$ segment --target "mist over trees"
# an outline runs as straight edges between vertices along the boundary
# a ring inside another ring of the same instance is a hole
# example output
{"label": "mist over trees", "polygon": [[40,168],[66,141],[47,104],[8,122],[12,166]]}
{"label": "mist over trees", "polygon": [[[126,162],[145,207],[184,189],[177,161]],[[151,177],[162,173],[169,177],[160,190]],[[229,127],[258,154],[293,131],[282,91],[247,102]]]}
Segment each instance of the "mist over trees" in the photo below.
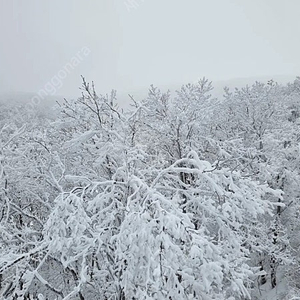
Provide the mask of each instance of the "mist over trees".
{"label": "mist over trees", "polygon": [[55,114],[48,115],[20,109],[16,110],[5,104],[1,104],[0,123],[0,298],[9,300],[34,299],[126,300],[161,299],[181,300],[192,299],[215,300],[252,299],[300,299],[300,188],[300,78],[284,86],[270,80],[267,84],[256,82],[251,86],[232,90],[225,88],[223,97],[215,98],[211,95],[213,84],[204,78],[195,83],[183,85],[174,95],[151,85],[147,98],[140,100],[130,96],[133,104],[126,110],[118,108],[116,91],[104,95],[96,93],[96,88],[83,79],[82,94],[77,100],[61,100],[54,108]]}

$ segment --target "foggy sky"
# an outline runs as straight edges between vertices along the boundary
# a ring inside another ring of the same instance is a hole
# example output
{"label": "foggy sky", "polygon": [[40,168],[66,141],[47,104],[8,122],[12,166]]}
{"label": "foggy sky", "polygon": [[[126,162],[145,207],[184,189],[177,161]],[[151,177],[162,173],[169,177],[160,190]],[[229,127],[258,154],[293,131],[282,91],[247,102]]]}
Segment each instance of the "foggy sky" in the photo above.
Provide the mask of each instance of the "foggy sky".
{"label": "foggy sky", "polygon": [[[45,87],[56,84],[55,90],[51,90],[52,94],[77,95],[81,74],[89,80],[94,80],[98,91],[105,93],[114,88],[121,92],[130,92],[154,84],[160,86],[191,82],[204,75],[212,80],[224,80],[233,78],[299,74],[300,66],[300,0],[185,0],[51,0],[0,0],[0,92],[36,92]],[[80,54],[81,49],[85,49],[85,55]],[[53,79],[60,77],[60,84]]]}

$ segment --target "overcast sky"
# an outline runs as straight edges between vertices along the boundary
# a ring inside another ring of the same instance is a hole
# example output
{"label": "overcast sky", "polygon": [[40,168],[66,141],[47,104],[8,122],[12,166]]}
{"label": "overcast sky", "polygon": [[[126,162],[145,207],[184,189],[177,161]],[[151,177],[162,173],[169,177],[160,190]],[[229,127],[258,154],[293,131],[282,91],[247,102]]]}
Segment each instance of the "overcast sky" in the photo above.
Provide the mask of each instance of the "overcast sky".
{"label": "overcast sky", "polygon": [[[204,76],[212,80],[224,80],[233,78],[299,74],[300,66],[300,0],[129,0],[0,0],[0,92],[18,91],[25,92],[37,92],[56,76],[64,77],[61,71],[69,64],[73,64],[73,68],[61,81],[61,87],[57,88],[56,94],[76,95],[82,74],[89,80],[94,80],[98,91],[105,93],[114,88],[122,92],[130,92],[153,84],[161,86],[190,82]],[[78,52],[85,48],[85,55],[78,56]],[[77,54],[77,62],[75,67],[74,58]]]}

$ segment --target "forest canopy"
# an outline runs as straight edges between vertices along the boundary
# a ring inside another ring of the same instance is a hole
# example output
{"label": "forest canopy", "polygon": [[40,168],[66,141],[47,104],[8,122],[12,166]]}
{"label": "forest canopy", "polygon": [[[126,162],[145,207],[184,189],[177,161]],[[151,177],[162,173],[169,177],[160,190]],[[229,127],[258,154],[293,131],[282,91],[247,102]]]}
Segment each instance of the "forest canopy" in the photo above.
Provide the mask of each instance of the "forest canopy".
{"label": "forest canopy", "polygon": [[116,90],[106,95],[97,93],[95,86],[83,79],[82,94],[77,100],[65,99],[58,102],[51,114],[40,114],[36,109],[14,108],[1,103],[0,119],[0,298],[9,300],[20,299],[78,299],[82,300],[169,299],[173,300],[190,299],[300,299],[300,271],[299,267],[300,223],[299,177],[300,173],[300,77],[290,84],[282,85],[271,80],[267,83],[256,82],[252,85],[232,90],[225,87],[223,97],[216,98],[211,95],[213,87],[211,82],[204,78],[195,83],[184,85],[173,94],[150,85],[146,99],[135,99],[132,95],[130,108],[123,110],[118,107]]}

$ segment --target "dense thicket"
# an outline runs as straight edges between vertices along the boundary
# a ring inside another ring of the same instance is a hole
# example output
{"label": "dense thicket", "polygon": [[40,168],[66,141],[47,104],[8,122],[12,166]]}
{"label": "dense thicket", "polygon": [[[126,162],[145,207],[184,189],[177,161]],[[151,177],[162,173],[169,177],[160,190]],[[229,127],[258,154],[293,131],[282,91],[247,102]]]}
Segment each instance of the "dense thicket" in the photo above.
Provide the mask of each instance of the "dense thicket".
{"label": "dense thicket", "polygon": [[292,83],[285,86],[270,81],[266,84],[259,83],[232,91],[226,88],[222,100],[211,97],[212,85],[206,79],[182,86],[175,96],[151,86],[147,98],[140,101],[132,99],[132,107],[125,112],[117,107],[116,91],[106,96],[97,94],[94,87],[83,81],[83,95],[75,101],[65,100],[55,107],[57,118],[40,117],[35,111],[14,111],[2,103],[0,125],[0,299],[104,299],[160,299],[267,299],[276,295],[277,299],[298,299],[300,292],[299,246],[300,240],[299,160],[300,142],[300,78]]}

